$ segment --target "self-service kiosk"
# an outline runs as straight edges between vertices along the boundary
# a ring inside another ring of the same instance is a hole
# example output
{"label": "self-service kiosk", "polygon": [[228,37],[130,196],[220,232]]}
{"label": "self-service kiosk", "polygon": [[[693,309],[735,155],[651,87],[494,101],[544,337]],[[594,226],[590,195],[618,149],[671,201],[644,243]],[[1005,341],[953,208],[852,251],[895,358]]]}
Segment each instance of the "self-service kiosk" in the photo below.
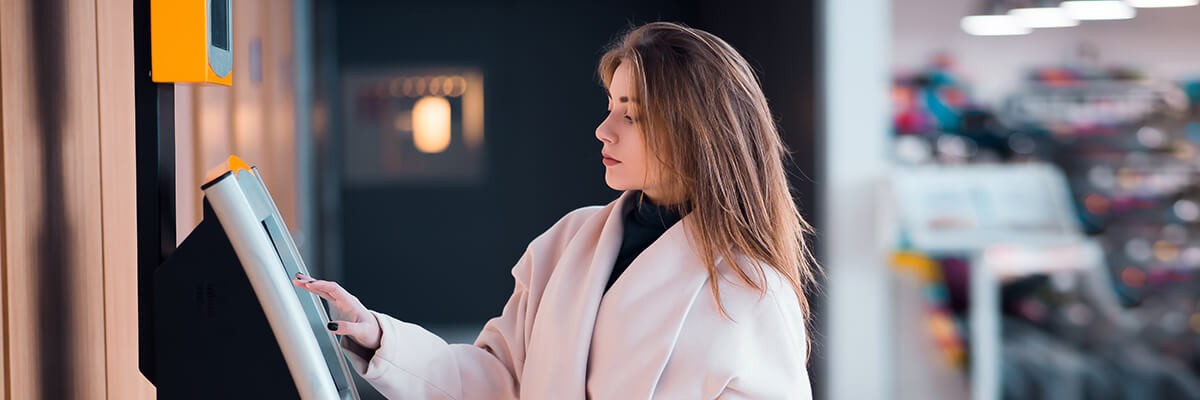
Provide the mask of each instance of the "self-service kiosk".
{"label": "self-service kiosk", "polygon": [[351,374],[336,337],[325,329],[328,318],[319,298],[291,285],[291,276],[308,271],[258,171],[233,156],[201,186],[204,194],[202,222],[177,246],[175,235],[174,84],[233,85],[233,12],[231,0],[133,0],[136,117],[139,359],[139,370],[157,389],[158,399],[277,399],[338,400],[359,399]]}
{"label": "self-service kiosk", "polygon": [[203,220],[154,274],[154,335],[155,381],[160,399],[303,399],[338,400],[359,399],[350,370],[336,337],[325,328],[329,320],[320,298],[292,285],[291,279],[297,272],[307,274],[307,269],[259,173],[259,171],[231,155],[227,163],[216,169],[202,188],[204,195]]}

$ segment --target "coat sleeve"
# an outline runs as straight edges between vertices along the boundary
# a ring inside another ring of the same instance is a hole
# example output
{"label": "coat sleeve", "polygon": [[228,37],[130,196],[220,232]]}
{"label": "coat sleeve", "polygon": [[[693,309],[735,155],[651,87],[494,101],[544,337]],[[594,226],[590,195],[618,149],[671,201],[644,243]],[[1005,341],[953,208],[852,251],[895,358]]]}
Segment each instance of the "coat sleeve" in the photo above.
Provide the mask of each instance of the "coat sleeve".
{"label": "coat sleeve", "polygon": [[527,272],[532,262],[532,253],[528,250],[513,270],[516,286],[501,315],[490,320],[484,327],[474,345],[448,344],[441,338],[417,325],[403,322],[382,313],[374,313],[382,329],[381,347],[372,355],[355,348],[350,340],[344,340],[345,353],[356,371],[381,393],[390,399],[449,399],[456,400],[482,398],[499,399],[517,399],[519,395],[519,383],[525,355],[525,332],[528,297]]}

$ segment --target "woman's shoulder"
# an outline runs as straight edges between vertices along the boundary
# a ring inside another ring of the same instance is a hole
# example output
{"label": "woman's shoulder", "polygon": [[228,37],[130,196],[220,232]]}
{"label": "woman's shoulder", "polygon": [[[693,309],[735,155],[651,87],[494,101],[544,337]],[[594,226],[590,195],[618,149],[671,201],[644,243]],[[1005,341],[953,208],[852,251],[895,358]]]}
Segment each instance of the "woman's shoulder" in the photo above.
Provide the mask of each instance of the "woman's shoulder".
{"label": "woman's shoulder", "polygon": [[562,243],[575,236],[586,223],[594,217],[596,217],[603,213],[606,206],[596,205],[577,208],[569,212],[562,217],[548,229],[534,239],[531,243],[531,247],[549,243]]}
{"label": "woman's shoulder", "polygon": [[737,336],[757,331],[753,327],[776,327],[784,329],[765,329],[790,340],[804,336],[804,314],[795,291],[785,276],[774,268],[762,262],[756,262],[751,257],[736,257],[738,265],[755,284],[748,284],[738,273],[733,271],[734,266],[726,260],[718,264],[717,286],[720,297],[719,302],[707,283],[700,292],[694,307],[701,307],[698,317],[706,320],[713,325],[723,327]]}
{"label": "woman's shoulder", "polygon": [[543,281],[547,279],[566,247],[578,233],[592,218],[600,215],[605,208],[602,206],[589,206],[576,209],[566,214],[548,229],[533,239],[526,248],[525,253],[513,270],[513,275],[519,283],[528,287],[535,286],[535,276],[541,276]]}
{"label": "woman's shoulder", "polygon": [[[755,288],[746,283],[734,272],[723,271],[717,278],[720,297],[719,303],[707,284],[702,287],[685,321],[679,340],[678,356],[674,356],[679,363],[708,366],[713,374],[746,380],[761,380],[765,373],[776,376],[779,381],[790,381],[804,375],[807,346],[804,315],[789,284],[781,274],[763,264],[764,272],[755,279],[765,285]],[[745,265],[750,275],[754,277],[753,266]]]}
{"label": "woman's shoulder", "polygon": [[[736,263],[731,263],[725,260],[718,264],[718,286],[723,301],[727,299],[755,309],[782,307],[785,312],[799,311],[788,306],[799,303],[795,291],[784,275],[775,268],[767,264],[742,255],[735,255]],[[740,269],[754,284],[747,283],[735,269]]]}
{"label": "woman's shoulder", "polygon": [[606,206],[602,205],[592,205],[578,208],[567,213],[554,224],[549,230],[577,231],[587,220],[603,212]]}

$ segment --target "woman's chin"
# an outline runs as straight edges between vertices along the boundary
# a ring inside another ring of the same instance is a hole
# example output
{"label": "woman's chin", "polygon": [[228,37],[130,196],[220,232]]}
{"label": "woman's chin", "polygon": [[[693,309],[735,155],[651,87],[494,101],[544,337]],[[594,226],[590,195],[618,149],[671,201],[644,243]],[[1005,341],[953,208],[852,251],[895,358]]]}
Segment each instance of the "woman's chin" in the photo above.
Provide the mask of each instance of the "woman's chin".
{"label": "woman's chin", "polygon": [[605,178],[607,186],[614,190],[619,191],[623,191],[630,190],[631,186],[626,183],[606,175],[606,178]]}

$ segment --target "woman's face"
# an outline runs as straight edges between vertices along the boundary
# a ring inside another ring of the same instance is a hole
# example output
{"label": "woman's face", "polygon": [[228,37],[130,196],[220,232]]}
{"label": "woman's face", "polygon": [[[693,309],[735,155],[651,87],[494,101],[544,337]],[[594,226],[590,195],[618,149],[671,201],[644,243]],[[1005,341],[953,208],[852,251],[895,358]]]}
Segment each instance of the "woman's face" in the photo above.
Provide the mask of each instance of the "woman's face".
{"label": "woman's face", "polygon": [[608,186],[615,190],[641,190],[653,199],[657,193],[657,158],[647,156],[642,126],[634,110],[633,103],[640,100],[631,94],[631,72],[624,62],[615,70],[608,89],[608,114],[596,130],[596,138],[602,142],[602,161],[606,168],[605,180]]}

